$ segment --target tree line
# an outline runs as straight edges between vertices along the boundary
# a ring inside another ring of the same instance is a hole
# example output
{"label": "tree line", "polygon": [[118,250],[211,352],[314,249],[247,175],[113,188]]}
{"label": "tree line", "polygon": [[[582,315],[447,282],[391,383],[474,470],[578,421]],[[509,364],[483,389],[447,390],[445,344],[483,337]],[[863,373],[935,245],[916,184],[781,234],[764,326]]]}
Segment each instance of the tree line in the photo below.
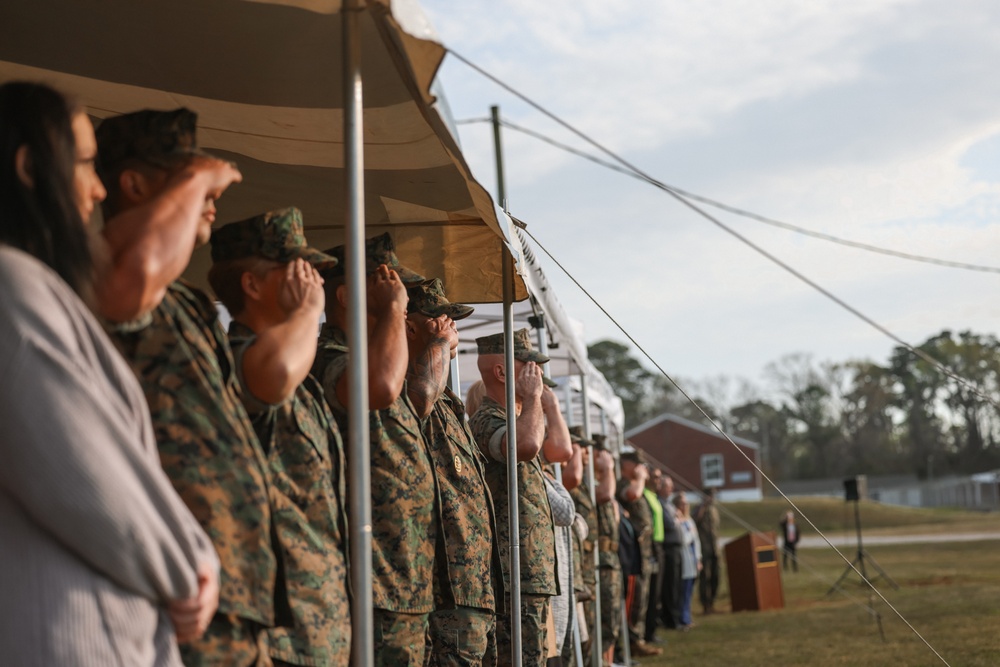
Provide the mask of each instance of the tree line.
{"label": "tree line", "polygon": [[[763,386],[727,375],[681,384],[727,433],[759,442],[764,471],[777,480],[884,474],[915,474],[922,479],[1000,469],[1000,341],[992,335],[945,330],[923,342],[918,348],[979,390],[975,391],[903,347],[896,347],[885,364],[861,359],[842,362],[816,362],[809,354],[790,354],[765,366]],[[623,399],[627,430],[666,412],[704,423],[709,421],[660,374],[649,370],[631,353],[628,345],[604,339],[588,347],[591,360]]]}

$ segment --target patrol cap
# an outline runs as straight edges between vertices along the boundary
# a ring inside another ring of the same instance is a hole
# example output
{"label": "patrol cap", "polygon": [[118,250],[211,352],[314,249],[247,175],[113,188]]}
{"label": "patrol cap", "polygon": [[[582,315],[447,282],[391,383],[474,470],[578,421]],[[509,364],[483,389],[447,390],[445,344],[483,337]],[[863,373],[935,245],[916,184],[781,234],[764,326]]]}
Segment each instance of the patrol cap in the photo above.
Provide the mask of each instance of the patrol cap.
{"label": "patrol cap", "polygon": [[217,262],[258,257],[281,263],[287,263],[299,258],[306,260],[319,270],[336,266],[337,259],[308,246],[305,239],[301,212],[295,206],[281,210],[268,212],[240,221],[227,224],[213,232],[211,239],[211,255],[213,262]]}
{"label": "patrol cap", "polygon": [[[515,359],[525,362],[546,363],[550,361],[548,357],[533,349],[528,328],[518,329],[513,334],[513,350]],[[475,339],[479,355],[496,354],[504,354],[504,335],[503,332]]]}
{"label": "patrol cap", "polygon": [[[401,281],[408,286],[425,281],[427,279],[401,265],[395,251],[395,245],[391,235],[387,233],[367,239],[365,248],[366,276],[374,273],[380,265],[384,264],[397,273]],[[335,278],[344,277],[346,248],[343,244],[323,251],[338,260],[339,264],[331,269],[323,272],[324,277]]]}
{"label": "patrol cap", "polygon": [[586,438],[584,432],[583,426],[579,425],[576,425],[568,428],[571,437],[571,441],[584,447],[588,447],[594,445],[593,441]]}
{"label": "patrol cap", "polygon": [[136,160],[163,168],[169,168],[179,161],[195,155],[209,155],[197,147],[196,134],[197,114],[184,107],[170,111],[144,110],[107,118],[102,121],[95,132],[98,148],[98,170],[102,178],[115,173],[128,161]]}
{"label": "patrol cap", "polygon": [[407,309],[409,313],[416,312],[434,318],[445,314],[453,320],[460,320],[472,314],[474,307],[450,302],[446,297],[441,279],[434,278],[407,287],[409,299]]}
{"label": "patrol cap", "polygon": [[607,435],[599,433],[596,433],[591,436],[593,443],[594,448],[598,450],[607,450]]}
{"label": "patrol cap", "polygon": [[620,456],[620,461],[629,461],[636,464],[643,464],[646,462],[642,452],[638,450],[632,450],[634,451],[622,452]]}
{"label": "patrol cap", "polygon": [[557,382],[548,376],[543,376],[543,384],[548,387],[555,388],[559,386]]}

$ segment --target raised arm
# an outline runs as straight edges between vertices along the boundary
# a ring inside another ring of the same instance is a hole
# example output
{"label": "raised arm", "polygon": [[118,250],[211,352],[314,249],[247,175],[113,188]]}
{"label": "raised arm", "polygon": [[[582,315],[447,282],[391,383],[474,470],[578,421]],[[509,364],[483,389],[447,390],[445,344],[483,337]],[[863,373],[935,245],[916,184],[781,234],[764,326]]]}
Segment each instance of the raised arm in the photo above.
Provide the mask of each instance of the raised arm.
{"label": "raised arm", "polygon": [[430,414],[435,403],[445,390],[449,374],[452,350],[458,345],[458,334],[453,322],[446,314],[436,318],[426,318],[419,316],[408,318],[406,327],[413,328],[412,335],[416,336],[418,341],[417,347],[422,348],[422,352],[410,361],[407,374],[407,391],[418,417],[423,418]]}
{"label": "raised arm", "polygon": [[255,331],[256,337],[243,355],[242,375],[247,390],[261,402],[276,405],[290,398],[307,376],[314,360],[317,348],[316,343],[319,321],[324,305],[323,280],[312,266],[302,259],[296,259],[284,268],[285,273],[277,304],[284,315],[284,321]]}
{"label": "raised arm", "polygon": [[136,319],[157,306],[163,298],[166,288],[183,273],[188,264],[196,242],[199,226],[211,224],[214,219],[214,203],[231,184],[240,182],[242,176],[234,165],[214,158],[198,156],[194,158],[180,171],[172,176],[160,192],[144,203],[124,211],[107,221],[102,233],[107,244],[111,260],[107,272],[97,281],[96,290],[98,309],[102,316],[113,322],[126,322]]}
{"label": "raised arm", "polygon": [[559,400],[550,388],[543,385],[541,397],[541,403],[545,418],[547,428],[547,432],[543,446],[543,453],[547,462],[558,463],[568,461],[572,455],[572,441],[567,427],[560,410]]}
{"label": "raised arm", "polygon": [[595,453],[594,469],[595,467],[595,482],[596,486],[595,491],[596,499],[599,504],[607,503],[613,500],[615,496],[617,483],[614,476],[614,468],[612,456],[607,450],[600,450]]}
{"label": "raised arm", "polygon": [[637,464],[635,467],[635,478],[628,481],[627,485],[621,490],[621,497],[626,501],[631,502],[635,501],[642,496],[645,487],[645,483],[648,478],[648,470],[644,464]]}
{"label": "raised arm", "polygon": [[[368,328],[368,361],[369,409],[374,410],[387,408],[400,396],[408,367],[408,353],[405,324],[408,298],[405,287],[395,272],[382,265],[367,278],[368,313],[374,317],[374,324]],[[336,390],[337,399],[346,410],[350,404],[348,375],[346,371],[337,381]]]}
{"label": "raised arm", "polygon": [[[515,386],[515,394],[521,401],[521,412],[516,419],[517,453],[516,459],[520,462],[529,461],[535,458],[542,449],[544,434],[544,420],[540,398],[543,387],[541,369],[533,362],[526,362],[517,375]],[[503,450],[506,456],[507,444],[505,435],[503,443]]]}
{"label": "raised arm", "polygon": [[562,464],[562,478],[563,486],[568,490],[572,490],[582,483],[585,473],[587,450],[576,443],[571,443],[572,453],[570,459]]}

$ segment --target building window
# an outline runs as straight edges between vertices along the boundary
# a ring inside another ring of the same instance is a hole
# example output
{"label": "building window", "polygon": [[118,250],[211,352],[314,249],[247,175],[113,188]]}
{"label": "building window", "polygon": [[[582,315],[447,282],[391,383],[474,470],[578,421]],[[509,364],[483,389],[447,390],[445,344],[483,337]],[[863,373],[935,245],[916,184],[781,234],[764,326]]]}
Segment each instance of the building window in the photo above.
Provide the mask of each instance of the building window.
{"label": "building window", "polygon": [[723,458],[721,454],[707,454],[701,456],[701,463],[702,485],[707,488],[716,487],[720,487],[724,485],[724,479]]}

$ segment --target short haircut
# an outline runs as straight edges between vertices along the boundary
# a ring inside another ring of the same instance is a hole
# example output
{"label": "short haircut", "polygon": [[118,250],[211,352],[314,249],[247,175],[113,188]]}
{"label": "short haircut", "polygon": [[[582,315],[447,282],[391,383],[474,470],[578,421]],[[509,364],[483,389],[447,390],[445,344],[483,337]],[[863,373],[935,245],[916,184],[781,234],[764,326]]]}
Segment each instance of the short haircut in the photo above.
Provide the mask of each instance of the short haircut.
{"label": "short haircut", "polygon": [[221,261],[213,263],[208,273],[208,281],[216,295],[232,316],[242,313],[245,307],[245,294],[242,287],[242,277],[244,273],[250,272],[259,277],[275,265],[272,261],[257,257],[251,257],[232,260]]}

